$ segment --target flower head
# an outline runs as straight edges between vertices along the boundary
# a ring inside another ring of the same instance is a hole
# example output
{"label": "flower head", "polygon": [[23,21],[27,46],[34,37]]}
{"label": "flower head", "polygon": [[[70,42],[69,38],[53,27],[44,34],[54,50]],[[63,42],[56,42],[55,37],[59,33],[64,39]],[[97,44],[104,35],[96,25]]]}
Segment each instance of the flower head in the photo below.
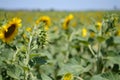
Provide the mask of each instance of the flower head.
{"label": "flower head", "polygon": [[86,37],[87,35],[87,30],[88,29],[84,28],[82,30],[82,37]]}
{"label": "flower head", "polygon": [[73,80],[73,74],[69,73],[67,73],[63,76],[63,80]]}
{"label": "flower head", "polygon": [[120,36],[120,30],[117,30],[115,34],[116,36]]}
{"label": "flower head", "polygon": [[49,16],[43,16],[39,18],[36,22],[37,26],[39,23],[44,23],[45,24],[44,28],[46,31],[49,30],[49,27],[51,23],[51,20]]}
{"label": "flower head", "polygon": [[75,17],[71,14],[67,16],[64,21],[63,25],[63,29],[66,30],[67,30],[70,22],[70,21]]}
{"label": "flower head", "polygon": [[1,28],[0,33],[0,40],[1,38],[3,42],[7,42],[8,43],[9,42],[14,38],[18,31],[18,27],[22,26],[21,25],[21,19],[17,18],[13,18],[12,20],[8,22],[9,23],[5,25]]}
{"label": "flower head", "polygon": [[49,16],[43,16],[39,18],[36,22],[36,24],[38,24],[42,22],[45,23],[46,26],[50,26],[51,22],[51,20]]}
{"label": "flower head", "polygon": [[28,27],[26,29],[27,32],[31,32],[32,30],[32,28]]}
{"label": "flower head", "polygon": [[97,22],[95,25],[98,31],[99,30],[100,30],[102,26],[102,23],[101,22]]}

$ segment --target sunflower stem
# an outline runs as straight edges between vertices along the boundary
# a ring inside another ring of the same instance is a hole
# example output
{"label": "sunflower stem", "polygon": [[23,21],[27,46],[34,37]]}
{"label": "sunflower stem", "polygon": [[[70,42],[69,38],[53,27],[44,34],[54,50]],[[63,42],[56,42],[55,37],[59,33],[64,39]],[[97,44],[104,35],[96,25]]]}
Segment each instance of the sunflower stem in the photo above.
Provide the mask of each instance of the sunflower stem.
{"label": "sunflower stem", "polygon": [[14,63],[16,59],[16,56],[20,50],[17,48],[17,50],[13,56],[12,62]]}
{"label": "sunflower stem", "polygon": [[29,59],[30,55],[29,57],[31,51],[31,47],[32,39],[32,34],[29,38],[28,49],[27,47],[26,56],[26,64],[25,62],[27,69],[28,67],[28,70],[25,70],[25,80],[28,80],[29,73],[29,64],[28,66],[29,62],[30,57]]}
{"label": "sunflower stem", "polygon": [[90,51],[95,58],[97,58],[97,57],[92,48],[91,45],[88,45],[88,47]]}

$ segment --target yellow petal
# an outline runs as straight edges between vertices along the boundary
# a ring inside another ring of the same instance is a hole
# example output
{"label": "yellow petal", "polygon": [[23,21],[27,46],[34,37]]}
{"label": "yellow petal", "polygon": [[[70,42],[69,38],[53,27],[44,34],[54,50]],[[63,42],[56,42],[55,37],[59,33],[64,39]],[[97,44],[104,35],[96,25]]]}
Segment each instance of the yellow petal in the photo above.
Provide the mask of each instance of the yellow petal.
{"label": "yellow petal", "polygon": [[63,76],[63,80],[73,80],[73,74],[69,73],[67,73]]}

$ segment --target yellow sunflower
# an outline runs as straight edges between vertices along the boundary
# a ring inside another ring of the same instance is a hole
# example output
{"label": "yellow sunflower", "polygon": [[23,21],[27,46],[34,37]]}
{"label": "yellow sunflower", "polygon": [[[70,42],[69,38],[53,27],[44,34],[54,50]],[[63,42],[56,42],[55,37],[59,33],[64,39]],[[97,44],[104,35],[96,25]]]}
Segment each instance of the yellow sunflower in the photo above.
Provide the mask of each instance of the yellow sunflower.
{"label": "yellow sunflower", "polygon": [[63,79],[61,80],[73,80],[73,74],[69,73],[66,73],[63,77]]}
{"label": "yellow sunflower", "polygon": [[45,23],[45,30],[48,30],[51,23],[51,20],[49,16],[44,16],[40,17],[37,21],[36,19],[36,23],[37,25],[42,22]]}
{"label": "yellow sunflower", "polygon": [[32,28],[31,27],[27,27],[26,30],[27,32],[31,32],[32,30]]}
{"label": "yellow sunflower", "polygon": [[84,28],[82,30],[82,37],[86,37],[87,35],[87,30],[88,29]]}
{"label": "yellow sunflower", "polygon": [[46,26],[50,26],[51,22],[51,20],[49,16],[43,16],[39,18],[36,22],[36,24],[39,24],[41,22],[45,23]]}
{"label": "yellow sunflower", "polygon": [[13,18],[12,20],[7,23],[9,24],[4,25],[0,30],[0,39],[2,39],[2,41],[8,43],[14,38],[18,31],[18,27],[22,26],[21,25],[21,19],[17,18]]}
{"label": "yellow sunflower", "polygon": [[101,30],[102,24],[101,22],[97,22],[95,25],[97,29],[97,30]]}
{"label": "yellow sunflower", "polygon": [[70,21],[75,17],[71,14],[67,16],[64,21],[63,25],[63,29],[66,30],[67,30],[70,22]]}
{"label": "yellow sunflower", "polygon": [[120,30],[117,30],[115,34],[116,36],[120,36]]}

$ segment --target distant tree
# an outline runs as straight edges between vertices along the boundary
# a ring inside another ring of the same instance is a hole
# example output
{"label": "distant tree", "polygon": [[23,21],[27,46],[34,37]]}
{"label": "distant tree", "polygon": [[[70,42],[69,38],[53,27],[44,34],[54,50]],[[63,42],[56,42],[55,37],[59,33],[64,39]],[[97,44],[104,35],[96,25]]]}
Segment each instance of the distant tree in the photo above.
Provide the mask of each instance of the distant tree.
{"label": "distant tree", "polygon": [[113,8],[115,10],[117,10],[117,6],[115,4]]}
{"label": "distant tree", "polygon": [[51,7],[50,11],[54,11],[53,7],[52,9]]}

